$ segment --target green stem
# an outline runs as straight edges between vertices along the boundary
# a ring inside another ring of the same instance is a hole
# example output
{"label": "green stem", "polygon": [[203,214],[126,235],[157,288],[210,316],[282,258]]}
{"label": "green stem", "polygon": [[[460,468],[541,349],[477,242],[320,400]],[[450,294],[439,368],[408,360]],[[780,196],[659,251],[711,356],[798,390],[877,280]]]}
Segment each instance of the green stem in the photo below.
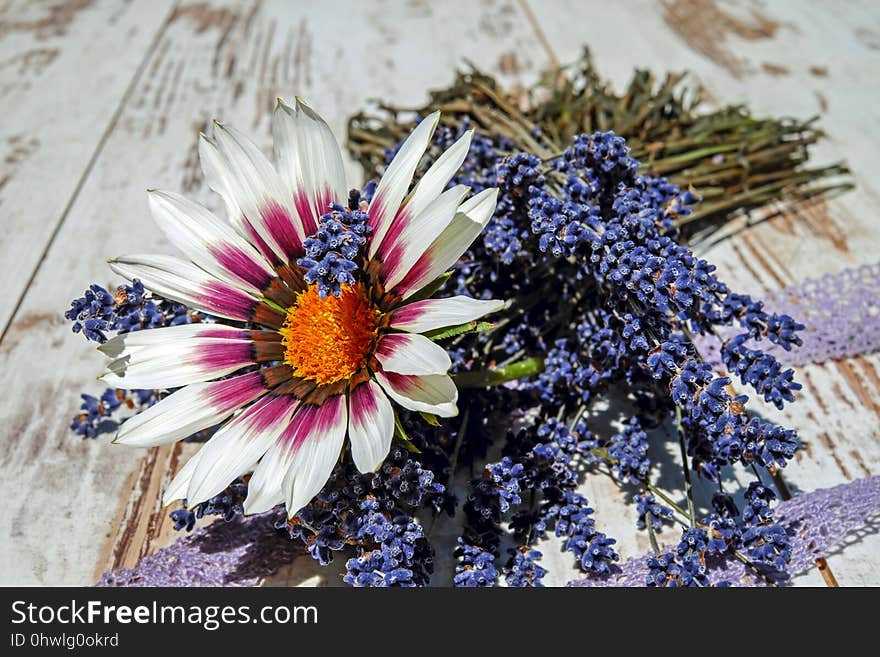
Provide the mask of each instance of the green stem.
{"label": "green stem", "polygon": [[668,505],[684,517],[688,517],[688,513],[682,507],[672,500],[670,496],[662,490],[650,483],[646,481],[645,486],[648,491],[662,499]]}
{"label": "green stem", "polygon": [[479,388],[500,385],[504,383],[532,376],[544,370],[544,359],[540,357],[531,357],[494,369],[459,373],[453,377],[458,388]]}
{"label": "green stem", "polygon": [[461,450],[466,436],[470,410],[470,406],[467,406],[464,411],[452,455],[448,472],[448,483],[451,485],[458,463]]}
{"label": "green stem", "polygon": [[653,552],[654,551],[655,555],[659,555],[661,551],[656,538],[653,526],[652,520],[649,514],[646,514],[646,527]]}
{"label": "green stem", "polygon": [[688,511],[688,515],[692,529],[696,526],[696,516],[690,471],[688,460],[684,433],[681,424],[682,418],[681,409],[676,403],[676,425],[682,459],[683,459],[683,466],[685,482],[685,491],[687,499]]}

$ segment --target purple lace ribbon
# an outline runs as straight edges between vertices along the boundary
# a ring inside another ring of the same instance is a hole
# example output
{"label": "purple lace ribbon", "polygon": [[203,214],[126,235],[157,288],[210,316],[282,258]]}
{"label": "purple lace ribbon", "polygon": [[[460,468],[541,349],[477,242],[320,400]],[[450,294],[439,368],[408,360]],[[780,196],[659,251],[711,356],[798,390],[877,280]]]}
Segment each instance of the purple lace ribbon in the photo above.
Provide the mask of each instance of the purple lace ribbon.
{"label": "purple lace ribbon", "polygon": [[283,517],[283,512],[272,511],[248,517],[237,516],[228,522],[220,519],[177,540],[174,544],[140,560],[134,568],[121,568],[109,571],[102,576],[97,586],[120,587],[139,587],[252,586],[304,553],[301,544],[274,529],[274,523]]}
{"label": "purple lace ribbon", "polygon": [[[803,345],[788,352],[776,346],[762,341],[759,348],[772,354],[782,363],[793,366],[827,361],[870,352],[880,349],[880,263],[847,269],[815,279],[809,278],[798,284],[763,295],[765,311],[772,313],[787,314],[804,324],[806,328],[801,334]],[[704,359],[715,366],[720,366],[720,347],[722,342],[741,331],[731,326],[717,336],[697,336],[696,345]]]}
{"label": "purple lace ribbon", "polygon": [[[880,475],[800,495],[791,500],[779,503],[774,513],[791,538],[793,550],[789,570],[792,575],[800,574],[813,567],[816,558],[825,557],[834,550],[842,546],[847,536],[875,522],[880,514]],[[645,585],[648,574],[647,560],[649,555],[632,558],[621,564],[619,573],[603,577],[591,577],[570,582],[569,586],[586,587],[640,587]],[[713,585],[726,580],[735,586],[763,586],[767,583],[737,560],[730,558],[712,564],[707,574]]]}
{"label": "purple lace ribbon", "polygon": [[[180,539],[170,546],[140,560],[134,568],[120,568],[104,574],[97,586],[253,586],[304,553],[300,545],[274,529],[274,523],[283,516],[278,511],[245,518],[237,517],[229,522],[219,520]],[[848,535],[864,528],[880,515],[880,475],[804,494],[776,506],[776,516],[791,536],[793,550],[790,572],[797,575],[811,568],[816,558],[825,556],[842,545]],[[573,586],[644,586],[648,573],[645,556],[624,561],[617,574],[600,578],[589,578],[569,583]],[[766,584],[740,562],[732,559],[713,564],[708,576],[715,583],[726,580],[737,586],[760,586]]]}

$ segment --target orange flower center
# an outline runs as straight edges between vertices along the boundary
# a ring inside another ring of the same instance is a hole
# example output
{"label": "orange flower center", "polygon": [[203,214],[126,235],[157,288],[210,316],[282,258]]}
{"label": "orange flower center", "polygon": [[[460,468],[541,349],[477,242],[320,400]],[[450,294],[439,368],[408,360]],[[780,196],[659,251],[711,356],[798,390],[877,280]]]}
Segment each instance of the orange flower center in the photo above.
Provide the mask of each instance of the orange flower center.
{"label": "orange flower center", "polygon": [[341,296],[329,295],[322,300],[316,285],[312,285],[306,290],[298,294],[296,303],[288,309],[285,324],[280,330],[285,351],[284,361],[294,369],[296,376],[323,384],[331,384],[351,377],[360,369],[365,366],[377,334],[380,312],[370,303],[360,283],[353,286],[342,286]]}

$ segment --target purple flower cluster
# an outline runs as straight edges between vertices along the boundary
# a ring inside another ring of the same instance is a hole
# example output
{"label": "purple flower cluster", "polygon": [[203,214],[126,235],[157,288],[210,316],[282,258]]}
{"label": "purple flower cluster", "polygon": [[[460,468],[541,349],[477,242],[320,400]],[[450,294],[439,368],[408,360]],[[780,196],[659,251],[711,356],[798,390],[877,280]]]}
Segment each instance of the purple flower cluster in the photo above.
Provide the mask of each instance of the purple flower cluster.
{"label": "purple flower cluster", "polygon": [[494,553],[469,544],[459,537],[458,546],[455,551],[455,555],[459,558],[453,582],[455,587],[470,588],[486,588],[494,586],[497,580],[498,574],[494,564]]}
{"label": "purple flower cluster", "polygon": [[652,557],[648,561],[649,574],[647,585],[659,587],[702,587],[709,586],[705,557],[708,546],[708,537],[704,529],[687,529],[683,531],[681,540],[674,550]]}
{"label": "purple flower cluster", "polygon": [[73,300],[70,308],[65,313],[65,317],[73,322],[72,329],[74,333],[82,333],[87,340],[94,341],[102,344],[107,341],[107,332],[127,333],[131,331],[190,323],[195,317],[181,304],[148,296],[140,280],[135,280],[129,285],[119,286],[114,295],[98,284],[92,284],[81,297]]}
{"label": "purple flower cluster", "polygon": [[[589,418],[591,405],[624,387],[637,412],[621,411],[621,433],[591,438],[592,446],[577,457],[585,464],[605,463],[620,484],[639,488],[639,526],[657,528],[674,513],[644,496],[650,468],[648,430],[681,417],[680,426],[670,434],[684,437],[690,469],[717,482],[733,466],[784,468],[798,447],[797,433],[750,414],[747,396],[732,391],[732,377],[778,408],[792,400],[800,386],[772,355],[759,348],[762,340],[790,349],[800,344],[801,325],[789,316],[767,314],[761,302],[730,290],[711,265],[679,241],[675,223],[701,201],[693,189],[682,190],[665,179],[642,175],[624,140],[608,132],[577,136],[561,156],[546,163],[527,153],[511,153],[500,143],[479,146],[467,174],[451,181],[481,188],[494,184],[502,189],[498,209],[483,238],[483,248],[473,247],[459,268],[454,292],[473,296],[514,298],[510,322],[455,347],[459,361],[491,359],[504,363],[538,354],[545,367],[533,380],[517,384],[519,391],[531,391],[542,424],[555,419]],[[565,546],[583,554],[602,555],[605,545],[580,531],[587,514],[571,486],[558,495],[556,516],[541,513],[548,492],[559,488],[558,473],[532,471],[536,457],[527,449],[514,455],[509,438],[504,459],[487,467],[486,476],[473,482],[465,510],[468,520],[465,542],[496,554],[501,521],[511,512],[510,531],[528,547],[550,525],[573,533]],[[735,324],[744,335],[725,344],[724,360],[731,377],[716,373],[698,355],[689,337]],[[701,544],[668,558],[658,555],[658,565],[675,571],[660,578],[682,584],[707,582]],[[753,532],[766,545],[775,546],[777,537],[764,527]],[[730,531],[721,517],[715,523],[722,536]],[[475,411],[484,414],[502,407],[489,404]],[[756,560],[768,560],[766,553],[750,552]],[[532,502],[532,490],[541,491],[538,503]]]}
{"label": "purple flower cluster", "polygon": [[654,531],[659,530],[673,515],[672,509],[657,502],[654,495],[648,494],[640,495],[636,497],[638,515],[637,526],[640,529],[646,529],[649,522]]}
{"label": "purple flower cluster", "polygon": [[506,569],[506,582],[508,587],[523,588],[534,588],[543,587],[542,580],[547,571],[538,562],[542,556],[540,552],[527,546],[522,546],[516,549],[511,549],[511,558]]}
{"label": "purple flower cluster", "polygon": [[355,520],[350,537],[360,543],[359,555],[347,561],[344,582],[357,587],[413,587],[426,585],[433,570],[433,553],[420,525],[411,516],[404,514],[390,518],[382,512],[380,503],[375,499],[366,499],[361,506],[362,514]]}
{"label": "purple flower cluster", "polygon": [[352,285],[356,282],[353,273],[359,267],[361,250],[365,243],[370,229],[367,224],[368,216],[361,204],[360,191],[352,190],[348,209],[338,204],[331,204],[329,212],[321,216],[317,232],[306,239],[303,245],[306,253],[305,257],[299,259],[296,263],[305,269],[304,277],[307,283],[318,285],[319,295],[323,298],[330,294],[340,296],[342,285]]}
{"label": "purple flower cluster", "polygon": [[791,543],[784,528],[773,521],[771,505],[776,499],[775,493],[761,483],[752,482],[745,493],[746,505],[741,516],[731,496],[717,492],[712,499],[713,512],[699,527],[684,530],[681,541],[673,550],[655,556],[648,560],[649,574],[647,585],[652,586],[708,586],[707,570],[711,555],[722,556],[736,553],[742,558],[747,558],[752,568],[772,581],[784,580],[792,552]]}
{"label": "purple flower cluster", "polygon": [[182,508],[171,511],[170,516],[174,523],[174,527],[176,531],[184,530],[188,532],[192,531],[198,518],[214,516],[220,516],[227,522],[237,515],[243,513],[243,503],[247,493],[247,484],[240,478],[232,482],[225,490],[208,500],[197,505],[192,509],[188,510],[185,499]]}
{"label": "purple flower cluster", "polygon": [[70,429],[76,434],[86,438],[96,438],[98,435],[115,432],[121,421],[113,416],[119,411],[125,409],[135,409],[139,411],[155,404],[159,399],[159,393],[154,390],[127,390],[111,388],[106,388],[99,398],[88,394],[81,394],[82,402],[79,413],[75,415],[70,425]]}
{"label": "purple flower cluster", "polygon": [[648,448],[647,435],[642,429],[638,418],[631,418],[625,425],[622,432],[613,436],[608,446],[609,455],[614,462],[613,469],[616,477],[622,481],[626,481],[636,485],[647,478],[651,463],[648,457]]}
{"label": "purple flower cluster", "polygon": [[[135,280],[129,285],[120,285],[113,295],[99,284],[92,284],[81,297],[73,300],[70,308],[64,314],[72,323],[73,333],[82,333],[87,340],[104,344],[108,339],[107,333],[120,333],[185,324],[206,319],[181,304],[149,295],[140,280]],[[69,426],[73,432],[83,437],[94,438],[99,435],[116,431],[121,421],[113,415],[124,410],[142,410],[156,403],[161,398],[158,390],[128,390],[108,388],[98,397],[82,393],[83,403]]]}
{"label": "purple flower cluster", "polygon": [[753,562],[784,573],[791,558],[791,545],[784,528],[773,521],[773,512],[771,505],[776,499],[776,493],[759,482],[752,482],[745,493],[746,505],[742,515],[742,530],[741,541],[747,555]]}
{"label": "purple flower cluster", "polygon": [[355,546],[358,554],[347,562],[346,582],[358,586],[400,586],[425,585],[433,569],[433,553],[414,514],[420,508],[442,509],[445,487],[436,481],[433,472],[409,457],[409,452],[401,446],[393,446],[387,459],[376,473],[360,474],[347,459],[337,465],[327,484],[315,499],[290,520],[278,526],[285,529],[293,539],[302,541],[311,556],[324,566],[332,561],[335,553],[350,544]]}
{"label": "purple flower cluster", "polygon": [[[562,549],[572,553],[578,566],[585,572],[608,573],[618,556],[612,547],[615,541],[596,530],[588,500],[575,491],[579,481],[577,468],[594,461],[592,451],[597,443],[582,422],[573,429],[553,418],[544,419],[538,430],[524,430],[509,438],[501,460],[487,465],[481,478],[474,480],[464,510],[467,522],[465,535],[461,540],[460,557],[472,558],[474,548],[494,558],[497,554],[505,519],[513,536],[521,545],[513,554],[505,569],[507,585],[533,586],[533,580],[543,577],[543,567],[538,571],[536,562],[542,554],[530,546],[550,530],[562,539]],[[473,578],[461,578],[456,585],[473,585]]]}

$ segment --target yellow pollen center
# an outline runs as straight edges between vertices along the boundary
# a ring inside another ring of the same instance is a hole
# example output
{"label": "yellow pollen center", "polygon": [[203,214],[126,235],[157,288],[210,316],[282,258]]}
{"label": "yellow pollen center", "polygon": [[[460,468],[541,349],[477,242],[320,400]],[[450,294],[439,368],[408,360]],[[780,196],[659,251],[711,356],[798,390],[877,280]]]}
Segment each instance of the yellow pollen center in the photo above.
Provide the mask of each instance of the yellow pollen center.
{"label": "yellow pollen center", "polygon": [[380,312],[368,300],[361,285],[343,286],[340,296],[329,295],[322,300],[316,285],[312,285],[304,291],[298,294],[296,303],[288,309],[285,324],[280,330],[285,351],[284,361],[293,368],[296,376],[314,381],[321,385],[330,384],[349,378],[365,366],[377,334]]}

